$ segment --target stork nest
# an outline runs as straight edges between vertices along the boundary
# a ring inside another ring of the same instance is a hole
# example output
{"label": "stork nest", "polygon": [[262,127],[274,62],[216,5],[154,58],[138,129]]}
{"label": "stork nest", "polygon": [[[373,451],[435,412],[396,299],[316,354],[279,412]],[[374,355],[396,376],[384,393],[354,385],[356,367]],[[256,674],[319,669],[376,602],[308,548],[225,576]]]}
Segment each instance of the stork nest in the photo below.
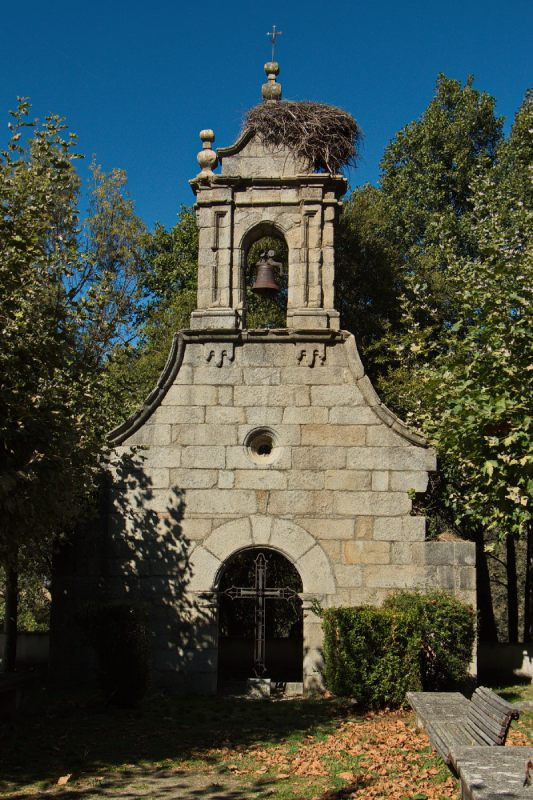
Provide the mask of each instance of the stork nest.
{"label": "stork nest", "polygon": [[334,106],[320,103],[297,101],[278,101],[274,102],[264,102],[250,109],[245,116],[243,130],[252,130],[268,148],[275,151],[283,146],[288,147],[296,157],[300,158],[315,171],[325,171],[335,175],[342,166],[355,165],[358,152],[357,148],[362,135],[359,127],[353,117],[345,111]]}

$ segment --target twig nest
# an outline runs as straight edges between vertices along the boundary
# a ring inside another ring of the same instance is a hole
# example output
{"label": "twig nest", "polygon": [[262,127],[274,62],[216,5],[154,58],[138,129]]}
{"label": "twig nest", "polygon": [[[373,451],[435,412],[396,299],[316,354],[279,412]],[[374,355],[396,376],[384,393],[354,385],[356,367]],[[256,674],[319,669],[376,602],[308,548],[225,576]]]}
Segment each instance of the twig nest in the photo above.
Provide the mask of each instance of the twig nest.
{"label": "twig nest", "polygon": [[361,131],[354,118],[347,112],[334,106],[320,103],[297,101],[281,101],[274,103],[263,103],[250,109],[244,119],[243,130],[252,130],[269,149],[276,150],[283,146],[288,147],[296,157],[301,158],[313,171],[325,171],[335,175],[343,166],[355,165],[357,156],[357,147],[361,137]]}

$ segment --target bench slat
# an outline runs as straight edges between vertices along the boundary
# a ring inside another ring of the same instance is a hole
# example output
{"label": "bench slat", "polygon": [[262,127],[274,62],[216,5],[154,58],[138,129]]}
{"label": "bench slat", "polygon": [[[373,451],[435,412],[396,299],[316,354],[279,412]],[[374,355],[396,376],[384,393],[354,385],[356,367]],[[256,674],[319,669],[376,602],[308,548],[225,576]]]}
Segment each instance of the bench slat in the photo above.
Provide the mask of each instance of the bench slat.
{"label": "bench slat", "polygon": [[489,746],[490,747],[494,746],[498,746],[498,744],[490,734],[488,734],[475,724],[468,720],[465,725],[466,729],[470,732],[473,738],[481,745]]}
{"label": "bench slat", "polygon": [[476,691],[481,695],[486,702],[495,707],[496,710],[508,713],[513,718],[518,718],[519,714],[515,706],[510,703],[499,696],[487,687],[479,687]]}
{"label": "bench slat", "polygon": [[[454,752],[458,749],[467,746],[475,746],[480,744],[463,726],[450,723],[434,722],[428,730],[428,734],[432,742],[445,762],[455,768],[455,759]],[[439,741],[439,747],[437,748],[435,743]]]}
{"label": "bench slat", "polygon": [[476,710],[478,714],[481,713],[489,719],[491,720],[503,730],[508,727],[510,719],[510,714],[496,711],[494,707],[487,703],[483,698],[478,696],[475,702],[472,702],[472,708]]}
{"label": "bench slat", "polygon": [[508,726],[500,724],[487,716],[477,708],[471,706],[468,710],[467,718],[470,722],[486,732],[491,737],[494,742],[500,743],[507,729]]}
{"label": "bench slat", "polygon": [[432,745],[443,760],[448,765],[450,765],[450,748],[448,743],[442,739],[438,732],[434,730],[431,726],[428,726],[427,733]]}
{"label": "bench slat", "polygon": [[456,720],[463,720],[466,716],[466,700],[462,694],[455,692],[451,693],[431,692],[408,692],[406,696],[411,706],[418,716],[423,721],[432,718]]}
{"label": "bench slat", "polygon": [[449,765],[453,760],[453,751],[459,747],[470,746],[477,744],[473,738],[465,732],[462,727],[448,723],[437,722],[430,725],[427,732],[430,740],[434,745],[445,762]]}

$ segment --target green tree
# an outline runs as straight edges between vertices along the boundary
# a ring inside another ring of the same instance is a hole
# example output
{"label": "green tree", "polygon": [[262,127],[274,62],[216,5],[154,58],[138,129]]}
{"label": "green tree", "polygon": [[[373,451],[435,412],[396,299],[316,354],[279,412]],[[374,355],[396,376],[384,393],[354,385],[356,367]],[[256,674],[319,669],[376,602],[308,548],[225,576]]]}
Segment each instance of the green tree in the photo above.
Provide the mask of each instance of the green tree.
{"label": "green tree", "polygon": [[[531,446],[529,441],[531,382],[531,316],[533,257],[531,242],[532,196],[527,176],[533,162],[533,149],[528,132],[533,126],[533,105],[529,95],[518,113],[508,141],[500,143],[490,170],[484,166],[471,176],[460,227],[450,211],[432,219],[431,243],[424,255],[425,266],[432,257],[434,266],[423,275],[416,268],[406,274],[399,328],[387,340],[394,366],[381,383],[385,393],[405,410],[409,421],[422,429],[438,451],[444,483],[442,501],[458,531],[498,541],[526,535],[529,518]],[[437,291],[431,276],[436,271],[445,278],[446,291]],[[466,242],[462,232],[468,227]]]}
{"label": "green tree", "polygon": [[168,232],[159,222],[152,233],[146,233],[143,238],[145,257],[138,284],[142,299],[142,312],[134,339],[122,343],[115,348],[109,369],[112,381],[124,400],[120,406],[122,418],[136,410],[153,388],[166,362],[174,333],[181,329],[190,327],[190,315],[196,304],[198,237],[195,212],[190,207],[182,206],[177,224]]}
{"label": "green tree", "polygon": [[[486,566],[485,543],[511,540],[525,530],[523,446],[528,420],[522,404],[520,370],[525,367],[527,328],[523,321],[529,299],[523,277],[528,271],[527,236],[528,228],[527,207],[531,208],[531,132],[530,97],[518,114],[508,141],[503,140],[502,120],[494,115],[494,99],[474,88],[472,77],[464,85],[440,74],[434,96],[425,112],[396,135],[383,156],[380,188],[361,187],[344,207],[339,231],[337,257],[337,295],[344,325],[356,332],[368,368],[385,399],[416,427],[421,427],[438,449],[440,470],[423,502],[433,536],[446,527],[477,540],[479,568]],[[508,433],[491,439],[489,434],[500,417],[510,418],[501,423]],[[481,614],[486,632],[490,626],[490,602]],[[489,596],[488,585],[479,594],[481,603]],[[533,543],[529,560],[533,571]]]}
{"label": "green tree", "polygon": [[[48,632],[50,625],[50,610],[51,602],[49,572],[47,568],[43,569],[42,559],[38,559],[37,563],[29,565],[25,564],[25,569],[18,575],[18,591],[17,626],[19,631],[30,632]],[[6,582],[3,568],[0,565],[0,626],[4,627],[5,593]]]}
{"label": "green tree", "polygon": [[399,296],[401,289],[401,261],[398,250],[391,243],[388,231],[388,213],[383,191],[368,184],[355,190],[343,208],[337,232],[336,247],[336,306],[340,312],[343,327],[354,333],[367,367],[374,376],[379,373],[380,364],[370,356],[372,346],[381,339],[388,328],[395,328],[399,315]]}
{"label": "green tree", "polygon": [[400,253],[404,273],[428,285],[441,318],[446,321],[453,312],[453,293],[447,286],[447,266],[440,258],[442,231],[446,230],[459,256],[476,255],[476,240],[471,231],[468,214],[472,208],[472,180],[479,172],[488,169],[494,163],[498,147],[502,140],[502,118],[497,118],[494,111],[495,101],[491,96],[474,88],[472,75],[464,85],[441,74],[438,78],[434,97],[421,117],[401,130],[386,149],[381,165],[381,188],[385,197],[388,241]]}
{"label": "green tree", "polygon": [[92,213],[82,245],[78,210],[79,180],[74,167],[76,138],[57,116],[49,116],[41,126],[28,120],[29,104],[22,100],[10,121],[11,139],[0,157],[0,325],[2,336],[0,367],[0,560],[6,575],[6,601],[5,628],[8,633],[4,668],[13,669],[16,651],[18,572],[44,562],[53,540],[74,525],[90,501],[94,489],[99,457],[117,405],[117,392],[108,375],[109,356],[128,325],[132,302],[122,296],[120,271],[128,272],[130,265],[119,259],[103,258],[104,218],[111,219],[107,239],[117,243],[120,237],[112,238],[120,217],[115,175],[108,181],[101,171],[95,170],[96,190],[93,196],[102,207]]}
{"label": "green tree", "polygon": [[433,298],[433,312],[428,318],[421,307],[417,318],[420,325],[432,325],[437,314],[442,325],[454,317],[454,295],[448,281],[447,269],[440,257],[440,239],[443,228],[449,231],[458,255],[475,254],[476,246],[468,218],[472,206],[471,181],[479,171],[490,168],[502,137],[502,120],[494,116],[494,98],[475,89],[471,76],[464,85],[441,74],[437,81],[435,96],[421,117],[408,125],[397,134],[387,148],[381,163],[380,187],[364,186],[356,189],[343,209],[337,236],[336,296],[343,324],[356,335],[368,370],[375,379],[390,369],[392,354],[388,344],[401,322],[399,295],[411,289],[415,305],[419,283],[426,285]]}
{"label": "green tree", "polygon": [[69,300],[76,303],[82,298],[87,311],[82,329],[86,338],[85,347],[89,346],[93,355],[103,364],[119,344],[128,344],[135,340],[144,312],[142,301],[143,293],[143,279],[148,270],[147,231],[143,221],[135,214],[134,204],[127,192],[127,176],[124,170],[115,168],[107,175],[94,160],[91,165],[91,180],[89,188],[89,213],[81,229],[79,240],[80,255],[79,259],[80,267],[68,283]]}

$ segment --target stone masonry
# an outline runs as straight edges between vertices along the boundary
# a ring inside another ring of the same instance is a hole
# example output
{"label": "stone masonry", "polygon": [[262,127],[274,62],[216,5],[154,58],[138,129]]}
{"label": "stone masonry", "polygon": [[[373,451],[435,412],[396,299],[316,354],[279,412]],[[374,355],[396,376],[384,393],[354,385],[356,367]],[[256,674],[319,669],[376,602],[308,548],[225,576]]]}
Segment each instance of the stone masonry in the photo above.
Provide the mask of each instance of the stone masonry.
{"label": "stone masonry", "polygon": [[[472,543],[425,541],[425,517],[412,515],[412,492],[425,492],[436,454],[381,403],[364,371],[353,335],[339,329],[339,316],[334,307],[334,223],[346,182],[343,176],[309,172],[287,149],[267,151],[261,142],[245,133],[233,147],[212,151],[213,131],[202,131],[201,173],[190,183],[196,195],[200,235],[198,303],[189,329],[177,333],[163,374],[141,411],[113,432],[109,491],[92,554],[58,579],[63,599],[104,591],[107,597],[141,599],[150,609],[153,662],[157,681],[189,690],[215,691],[217,686],[217,588],[226,560],[241,549],[263,546],[280,551],[294,564],[303,582],[304,635],[303,666],[305,688],[321,688],[321,625],[311,606],[317,600],[324,606],[378,604],[393,590],[445,588],[475,606],[475,557]],[[287,328],[247,330],[243,280],[245,258],[251,244],[268,233],[285,239],[289,252]],[[266,452],[256,446],[257,441],[271,442]],[[221,160],[221,173],[212,171]]]}
{"label": "stone masonry", "polygon": [[[214,691],[216,684],[216,587],[225,560],[239,549],[263,545],[279,550],[293,562],[302,579],[304,591],[304,675],[307,688],[320,686],[320,623],[309,607],[315,598],[323,605],[380,604],[390,591],[399,588],[447,588],[468,603],[475,604],[474,550],[470,542],[425,542],[425,517],[411,515],[409,491],[424,492],[430,470],[435,469],[435,453],[381,404],[362,368],[353,337],[343,332],[301,333],[285,331],[228,332],[214,343],[205,332],[187,331],[176,335],[173,358],[168,364],[168,388],[162,385],[160,403],[145,422],[116,448],[117,457],[129,456],[131,448],[142,447],[143,472],[151,488],[149,503],[164,529],[177,503],[183,504],[180,519],[182,541],[187,543],[191,577],[186,588],[193,608],[201,608],[210,621],[201,652],[192,656],[188,684]],[[142,535],[135,523],[130,527],[119,509],[135,506],[138,487],[134,484],[125,500],[123,487],[115,487],[114,531],[123,542],[131,539],[129,568],[140,576],[146,565],[137,562],[135,540]],[[254,431],[269,430],[275,444],[270,457],[262,461],[246,443]],[[178,663],[165,648],[159,655],[158,669],[176,671]],[[149,586],[158,570],[155,563],[139,581]]]}

